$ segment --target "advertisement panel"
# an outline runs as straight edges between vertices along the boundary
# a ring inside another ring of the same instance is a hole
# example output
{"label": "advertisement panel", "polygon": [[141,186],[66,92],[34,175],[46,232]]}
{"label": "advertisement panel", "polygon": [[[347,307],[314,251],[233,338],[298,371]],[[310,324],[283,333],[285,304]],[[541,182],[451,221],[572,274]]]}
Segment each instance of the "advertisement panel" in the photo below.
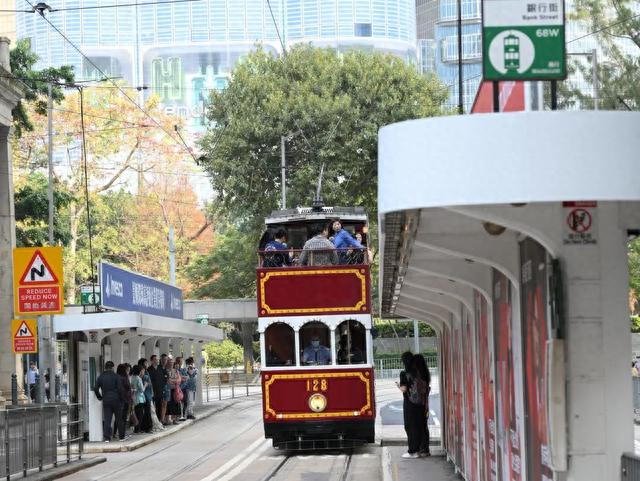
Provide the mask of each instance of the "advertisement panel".
{"label": "advertisement panel", "polygon": [[443,336],[444,342],[445,377],[446,383],[446,387],[444,391],[445,397],[444,403],[446,415],[446,428],[447,448],[449,455],[455,462],[456,456],[455,427],[454,390],[454,386],[455,378],[452,366],[452,339],[450,327],[445,327]]}
{"label": "advertisement panel", "polygon": [[472,320],[470,315],[466,314],[464,320],[462,342],[463,356],[464,390],[465,412],[465,452],[467,481],[478,481],[478,454],[477,447],[478,437],[476,421],[477,420],[476,403],[476,370],[474,342],[474,329]]}
{"label": "advertisement panel", "polygon": [[141,312],[149,314],[179,319],[183,319],[183,299],[182,290],[169,284],[115,266],[101,261],[99,268],[99,278],[102,297],[101,306],[108,309]]}
{"label": "advertisement panel", "polygon": [[493,273],[494,323],[494,338],[496,358],[496,389],[498,413],[497,433],[498,447],[498,457],[502,481],[521,481],[521,455],[518,407],[515,394],[516,384],[519,380],[515,379],[516,372],[520,372],[515,363],[514,347],[517,342],[512,320],[512,304],[510,283],[507,277],[494,269]]}
{"label": "advertisement panel", "polygon": [[479,293],[475,291],[474,296],[477,324],[477,336],[479,387],[479,395],[481,415],[480,432],[480,448],[481,452],[480,477],[481,481],[499,481],[496,454],[496,433],[494,379],[491,353],[492,349],[490,327],[488,320],[488,307],[486,299]]}
{"label": "advertisement panel", "polygon": [[456,463],[461,470],[465,473],[464,440],[464,415],[463,392],[464,389],[463,382],[461,356],[461,330],[459,326],[455,326],[453,340],[453,364],[455,384],[454,392],[455,416],[455,435]]}
{"label": "advertisement panel", "polygon": [[547,313],[547,277],[546,250],[534,240],[528,238],[520,243],[521,279],[521,305],[523,324],[523,354],[525,365],[525,386],[526,436],[528,449],[527,468],[528,481],[553,481],[553,475],[549,450],[547,372],[547,343],[550,331],[549,317]]}

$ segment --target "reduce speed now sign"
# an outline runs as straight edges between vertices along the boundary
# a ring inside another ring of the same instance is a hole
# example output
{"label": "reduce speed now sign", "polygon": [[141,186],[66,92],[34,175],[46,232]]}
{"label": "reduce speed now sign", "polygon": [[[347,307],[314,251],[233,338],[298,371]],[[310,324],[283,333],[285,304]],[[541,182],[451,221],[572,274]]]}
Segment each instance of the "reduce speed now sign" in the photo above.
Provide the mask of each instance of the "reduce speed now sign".
{"label": "reduce speed now sign", "polygon": [[495,81],[512,80],[558,80],[566,78],[566,60],[564,6],[563,0],[483,0],[483,80]]}

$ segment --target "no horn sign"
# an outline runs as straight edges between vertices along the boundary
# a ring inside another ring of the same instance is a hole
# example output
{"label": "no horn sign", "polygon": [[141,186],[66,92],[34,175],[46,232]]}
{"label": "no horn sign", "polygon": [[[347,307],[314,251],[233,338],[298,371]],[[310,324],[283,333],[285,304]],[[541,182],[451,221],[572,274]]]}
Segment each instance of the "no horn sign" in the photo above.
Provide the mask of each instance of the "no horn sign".
{"label": "no horn sign", "polygon": [[60,314],[64,312],[63,293],[63,252],[62,247],[38,247],[34,248],[16,248],[13,252],[14,308],[16,315],[35,314],[41,315],[50,314]]}

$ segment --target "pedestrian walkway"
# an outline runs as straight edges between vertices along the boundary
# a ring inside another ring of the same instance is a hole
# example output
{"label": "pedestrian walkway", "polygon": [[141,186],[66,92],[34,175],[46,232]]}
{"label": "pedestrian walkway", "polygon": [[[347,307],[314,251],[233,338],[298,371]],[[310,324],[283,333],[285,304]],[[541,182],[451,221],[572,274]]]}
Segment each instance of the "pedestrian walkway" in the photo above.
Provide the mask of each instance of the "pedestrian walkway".
{"label": "pedestrian walkway", "polygon": [[455,473],[453,465],[447,462],[441,451],[432,450],[433,455],[427,458],[409,459],[402,458],[402,454],[407,451],[404,447],[396,446],[382,447],[382,459],[383,481],[460,481],[462,478]]}

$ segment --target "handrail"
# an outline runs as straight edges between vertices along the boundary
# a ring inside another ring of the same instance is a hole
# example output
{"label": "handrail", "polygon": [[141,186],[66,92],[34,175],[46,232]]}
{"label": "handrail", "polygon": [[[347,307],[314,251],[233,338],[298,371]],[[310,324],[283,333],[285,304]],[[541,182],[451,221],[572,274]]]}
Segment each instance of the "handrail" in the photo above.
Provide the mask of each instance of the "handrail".
{"label": "handrail", "polygon": [[[292,268],[319,265],[371,265],[372,257],[371,251],[366,247],[362,248],[337,248],[315,249],[258,250],[258,267],[265,268],[276,268],[283,267]],[[301,256],[306,260],[305,264],[301,264]],[[303,252],[307,252],[303,257]]]}

